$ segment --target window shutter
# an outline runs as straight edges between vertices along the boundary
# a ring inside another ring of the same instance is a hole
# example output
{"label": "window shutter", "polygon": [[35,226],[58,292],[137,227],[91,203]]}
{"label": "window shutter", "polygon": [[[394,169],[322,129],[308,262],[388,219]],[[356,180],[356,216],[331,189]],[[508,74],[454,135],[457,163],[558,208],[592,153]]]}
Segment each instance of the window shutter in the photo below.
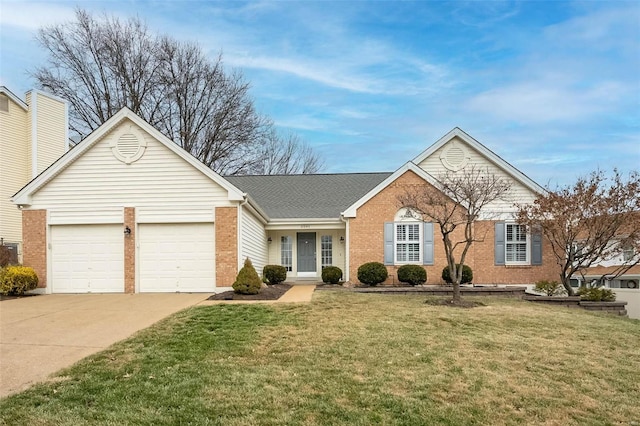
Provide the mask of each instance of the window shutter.
{"label": "window shutter", "polygon": [[423,264],[428,265],[434,265],[434,228],[432,222],[425,222],[423,225],[423,260]]}
{"label": "window shutter", "polygon": [[540,228],[532,228],[532,232],[531,236],[532,238],[531,247],[531,265],[542,265],[542,234]]}
{"label": "window shutter", "polygon": [[495,225],[495,251],[494,249],[495,257],[495,265],[505,265],[505,222],[496,222]]}
{"label": "window shutter", "polygon": [[394,261],[394,222],[385,222],[384,227],[384,265],[393,265]]}

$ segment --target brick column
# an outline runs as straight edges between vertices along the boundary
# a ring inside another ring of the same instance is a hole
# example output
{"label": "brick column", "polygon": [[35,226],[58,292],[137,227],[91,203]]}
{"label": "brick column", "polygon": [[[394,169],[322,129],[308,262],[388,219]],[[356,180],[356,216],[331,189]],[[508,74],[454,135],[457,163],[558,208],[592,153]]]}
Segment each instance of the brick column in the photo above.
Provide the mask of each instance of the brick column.
{"label": "brick column", "polygon": [[47,284],[47,232],[46,210],[22,210],[22,217],[23,241],[23,265],[32,267],[35,271],[39,279],[38,288],[45,288]]}
{"label": "brick column", "polygon": [[135,208],[131,207],[124,207],[124,227],[129,227],[132,233],[124,236],[124,293],[135,293],[135,241],[136,237],[135,218]]}
{"label": "brick column", "polygon": [[227,287],[232,285],[238,272],[237,266],[238,262],[237,253],[238,249],[237,232],[238,227],[237,220],[237,207],[217,207],[215,216],[215,245],[216,285],[218,287]]}

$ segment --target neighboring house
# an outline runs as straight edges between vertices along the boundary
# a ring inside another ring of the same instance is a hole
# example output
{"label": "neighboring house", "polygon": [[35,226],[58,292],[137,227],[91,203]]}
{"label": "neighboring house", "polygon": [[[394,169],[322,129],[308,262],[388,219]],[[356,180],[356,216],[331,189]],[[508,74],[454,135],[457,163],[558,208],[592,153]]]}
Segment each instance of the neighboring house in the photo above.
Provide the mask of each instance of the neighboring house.
{"label": "neighboring house", "polygon": [[627,311],[630,318],[640,319],[640,264],[638,260],[639,253],[636,253],[634,249],[630,248],[622,251],[619,255],[614,258],[600,261],[597,265],[586,269],[580,274],[575,274],[572,278],[572,282],[575,287],[595,283],[611,289],[616,293],[616,300],[627,302]]}
{"label": "neighboring house", "polygon": [[12,195],[49,166],[68,150],[68,105],[66,101],[38,90],[27,91],[24,102],[4,86],[0,86],[0,238],[3,244],[9,248],[14,255],[14,261],[18,261],[22,254],[22,217],[20,212],[10,200]]}
{"label": "neighboring house", "polygon": [[24,262],[36,269],[45,292],[212,292],[231,285],[246,256],[250,258],[260,274],[265,264],[279,264],[287,267],[289,280],[319,280],[323,266],[334,265],[344,270],[344,280],[356,282],[358,266],[369,261],[385,262],[391,275],[387,283],[396,282],[396,269],[407,262],[425,265],[429,284],[441,284],[441,272],[446,263],[438,226],[414,219],[396,200],[409,184],[431,185],[440,171],[480,165],[512,182],[511,201],[491,204],[485,219],[476,223],[476,231],[486,239],[473,245],[465,261],[473,268],[475,284],[529,284],[541,279],[557,279],[557,268],[549,247],[513,221],[515,210],[513,202],[531,202],[542,188],[459,128],[454,129],[428,149],[393,173],[372,173],[221,177],[130,111],[124,108],[58,161],[14,195],[13,202],[22,208],[24,219]]}

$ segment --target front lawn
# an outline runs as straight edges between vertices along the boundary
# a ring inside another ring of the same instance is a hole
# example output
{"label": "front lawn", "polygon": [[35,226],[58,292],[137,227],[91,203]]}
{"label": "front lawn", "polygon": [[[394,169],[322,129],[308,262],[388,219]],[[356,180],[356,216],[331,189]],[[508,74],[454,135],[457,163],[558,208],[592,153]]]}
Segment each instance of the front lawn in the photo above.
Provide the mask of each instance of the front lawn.
{"label": "front lawn", "polygon": [[316,293],[310,305],[219,305],[190,308],[60,373],[55,379],[0,401],[0,423],[11,425],[45,425],[122,424],[319,425],[542,424],[552,425],[583,424],[633,424],[640,421],[640,321],[595,315],[581,310],[551,307],[509,299],[480,298],[486,306],[469,309],[424,304],[425,297],[358,294],[329,291]]}

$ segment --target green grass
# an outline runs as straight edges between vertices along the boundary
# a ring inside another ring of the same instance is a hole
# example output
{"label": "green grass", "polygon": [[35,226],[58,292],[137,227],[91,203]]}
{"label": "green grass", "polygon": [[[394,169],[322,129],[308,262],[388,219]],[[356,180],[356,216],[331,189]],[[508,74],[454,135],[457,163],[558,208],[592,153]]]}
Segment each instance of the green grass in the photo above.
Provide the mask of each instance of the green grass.
{"label": "green grass", "polygon": [[14,425],[146,424],[151,425],[197,424],[244,425],[264,424],[315,425],[335,424],[354,425],[389,424],[405,425],[528,424],[565,425],[633,424],[640,421],[640,321],[597,315],[578,310],[550,307],[510,299],[482,298],[486,306],[468,309],[426,305],[423,297],[370,295],[321,291],[309,305],[218,305],[192,308],[175,315],[129,339],[60,372],[56,379],[0,401],[0,423]]}

